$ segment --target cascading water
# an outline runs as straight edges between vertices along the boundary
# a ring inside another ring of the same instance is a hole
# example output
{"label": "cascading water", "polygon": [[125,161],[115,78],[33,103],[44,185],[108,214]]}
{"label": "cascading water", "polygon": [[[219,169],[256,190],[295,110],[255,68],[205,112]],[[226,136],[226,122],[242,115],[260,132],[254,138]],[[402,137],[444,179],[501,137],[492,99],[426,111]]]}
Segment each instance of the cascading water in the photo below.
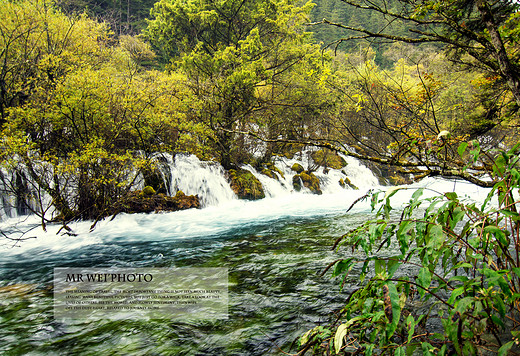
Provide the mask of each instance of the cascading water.
{"label": "cascading water", "polygon": [[237,199],[224,176],[224,171],[220,164],[213,162],[203,162],[193,155],[182,155],[170,156],[166,156],[169,162],[170,178],[170,191],[172,195],[179,190],[189,195],[198,195],[202,205],[203,206],[217,205],[225,201]]}
{"label": "cascading water", "polygon": [[[237,199],[229,186],[222,168],[218,164],[199,161],[195,156],[165,156],[162,169],[172,194],[177,190],[199,195],[205,207],[175,212],[151,214],[119,214],[114,220],[107,219],[98,223],[95,230],[90,232],[91,222],[77,222],[70,225],[76,236],[58,234],[60,225],[48,225],[46,232],[40,228],[36,217],[30,217],[17,225],[16,229],[27,231],[28,240],[19,242],[8,240],[0,247],[0,292],[3,310],[0,332],[0,352],[19,354],[31,352],[39,354],[59,354],[65,349],[72,354],[103,354],[118,353],[132,355],[152,354],[254,355],[279,354],[278,347],[289,352],[294,338],[318,324],[339,308],[359,282],[354,274],[341,292],[337,282],[319,274],[328,264],[343,256],[329,249],[337,237],[366,219],[369,209],[367,202],[344,214],[350,204],[378,184],[373,174],[355,160],[345,157],[348,165],[340,170],[329,170],[326,174],[321,167],[315,174],[320,180],[323,195],[315,195],[305,191],[294,193],[291,166],[298,162],[308,169],[311,162],[300,159],[277,158],[275,164],[284,175],[274,179],[259,173],[251,166],[241,167],[254,173],[263,185],[267,198],[252,202]],[[53,299],[46,286],[52,286],[53,267],[226,267],[229,271],[229,318],[215,322],[179,320],[78,321],[68,324],[53,319]],[[440,190],[456,190],[460,193],[479,194],[472,185],[450,181],[429,179],[417,184]],[[16,236],[11,227],[13,218],[0,222],[0,231]],[[361,190],[340,187],[338,180],[347,177]],[[396,195],[396,199],[407,200],[413,191],[409,190]]]}
{"label": "cascading water", "polygon": [[25,215],[28,215],[34,212],[38,212],[43,208],[50,207],[50,198],[44,193],[37,189],[37,185],[27,179],[28,175],[22,168],[15,172],[8,172],[4,170],[0,170],[0,221]]}

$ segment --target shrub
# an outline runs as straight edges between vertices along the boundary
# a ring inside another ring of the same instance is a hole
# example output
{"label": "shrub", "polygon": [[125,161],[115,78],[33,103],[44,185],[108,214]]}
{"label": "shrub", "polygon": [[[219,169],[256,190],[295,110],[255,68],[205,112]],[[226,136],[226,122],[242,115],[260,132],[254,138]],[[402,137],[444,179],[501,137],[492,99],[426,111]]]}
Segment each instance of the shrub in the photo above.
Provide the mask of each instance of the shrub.
{"label": "shrub", "polygon": [[[391,206],[392,196],[409,187],[394,187],[385,192],[370,193],[372,211],[376,212],[375,217],[342,236],[335,247],[347,246],[358,253],[331,263],[332,275],[340,277],[343,284],[353,268],[360,269],[361,282],[351,294],[336,320],[328,326],[311,330],[301,338],[301,350],[314,348],[315,352],[378,354],[409,355],[421,352],[425,355],[444,354],[472,355],[492,352],[505,356],[519,340],[520,310],[520,201],[518,195],[520,184],[519,143],[511,151],[498,153],[494,159],[493,178],[497,181],[482,204],[459,197],[455,192],[441,193],[435,192],[433,197],[422,197],[427,188],[417,188],[402,211],[398,214]],[[466,146],[461,146],[459,153],[463,154]]]}

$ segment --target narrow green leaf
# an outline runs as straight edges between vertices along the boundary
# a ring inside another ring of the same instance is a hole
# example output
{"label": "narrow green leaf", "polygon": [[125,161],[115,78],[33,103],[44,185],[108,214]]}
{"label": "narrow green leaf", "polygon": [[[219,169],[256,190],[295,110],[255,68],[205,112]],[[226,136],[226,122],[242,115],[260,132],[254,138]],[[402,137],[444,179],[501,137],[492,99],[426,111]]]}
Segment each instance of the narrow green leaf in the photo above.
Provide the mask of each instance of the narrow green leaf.
{"label": "narrow green leaf", "polygon": [[498,227],[493,225],[489,225],[484,228],[484,232],[490,234],[492,234],[500,243],[504,247],[508,247],[509,245],[509,241],[506,236],[504,232],[499,228]]}
{"label": "narrow green leaf", "polygon": [[430,240],[426,246],[432,248],[436,249],[440,247],[444,241],[445,239],[445,235],[443,231],[443,229],[441,225],[435,225],[431,227],[430,232]]}
{"label": "narrow green leaf", "polygon": [[463,355],[477,355],[477,351],[476,351],[475,347],[472,342],[468,341],[464,343],[462,351]]}
{"label": "narrow green leaf", "polygon": [[389,339],[392,336],[397,328],[399,321],[401,313],[400,300],[397,290],[396,286],[392,283],[387,283],[386,285],[388,288],[388,294],[390,299],[392,315],[392,319],[387,328],[387,333]]}
{"label": "narrow green leaf", "polygon": [[469,280],[467,276],[454,276],[449,279],[449,282],[457,281],[461,282],[465,282]]}
{"label": "narrow green leaf", "polygon": [[406,320],[406,324],[408,328],[408,338],[407,342],[410,343],[414,334],[415,330],[416,321],[412,315],[409,315]]}
{"label": "narrow green leaf", "polygon": [[499,286],[506,295],[510,297],[512,294],[510,285],[507,282],[502,275],[500,278],[498,278],[497,282]]}
{"label": "narrow green leaf", "polygon": [[416,344],[411,344],[413,345],[407,345],[406,350],[406,354],[407,356],[411,356],[416,354],[415,352],[417,348],[420,345]]}
{"label": "narrow green leaf", "polygon": [[461,263],[460,263],[454,268],[473,268],[473,265],[469,263],[465,262]]}
{"label": "narrow green leaf", "polygon": [[405,349],[401,346],[397,348],[394,352],[394,356],[406,356]]}
{"label": "narrow green leaf", "polygon": [[434,355],[433,353],[434,351],[434,347],[430,344],[426,342],[422,342],[421,345],[422,350],[423,352],[423,356],[427,356]]}
{"label": "narrow green leaf", "polygon": [[414,201],[414,202],[418,200],[422,195],[424,191],[424,188],[419,188],[421,189],[418,189],[413,193],[411,199],[412,197],[412,201]]}
{"label": "narrow green leaf", "polygon": [[484,268],[483,267],[482,272],[487,278],[487,280],[490,285],[499,286],[502,290],[507,296],[511,296],[512,294],[511,289],[509,285],[502,275],[496,271],[492,270],[488,268]]}
{"label": "narrow green leaf", "polygon": [[503,210],[499,210],[499,214],[500,213],[513,220],[514,221],[519,221],[520,219],[520,214],[516,212],[508,210],[502,209]]}
{"label": "narrow green leaf", "polygon": [[[418,276],[417,281],[419,285],[426,289],[428,289],[431,283],[432,278],[432,274],[429,270],[428,268],[424,267],[420,269]],[[420,296],[424,298],[425,291],[424,289],[418,288]]]}
{"label": "narrow green leaf", "polygon": [[373,354],[373,350],[375,346],[374,344],[364,344],[365,348],[364,355],[367,356],[371,356]]}
{"label": "narrow green leaf", "polygon": [[409,247],[409,243],[408,234],[414,227],[415,223],[408,221],[402,221],[399,226],[399,228],[396,233],[396,236],[398,240],[400,247],[401,253],[405,254]]}
{"label": "narrow green leaf", "polygon": [[310,335],[314,330],[315,329],[310,329],[312,330],[308,330],[305,334],[301,336],[300,341],[300,345],[304,345],[310,340],[308,339]]}
{"label": "narrow green leaf", "polygon": [[518,276],[516,277],[520,277],[520,268],[517,267],[513,267],[515,268],[512,268],[512,271]]}
{"label": "narrow green leaf", "polygon": [[491,318],[494,323],[502,328],[504,328],[504,324],[502,320],[495,315],[491,315]]}
{"label": "narrow green leaf", "polygon": [[390,277],[395,273],[401,264],[397,259],[392,259],[388,260],[387,265],[387,271]]}
{"label": "narrow green leaf", "polygon": [[468,143],[466,142],[461,142],[459,146],[457,151],[459,155],[460,156],[462,157],[466,150],[468,146]]}
{"label": "narrow green leaf", "polygon": [[378,274],[382,273],[385,269],[386,261],[381,259],[376,259],[375,262],[375,273]]}
{"label": "narrow green leaf", "polygon": [[460,222],[461,222],[466,214],[460,207],[456,207],[458,208],[455,208],[452,214],[451,222],[450,224],[450,228],[454,229],[455,226]]}
{"label": "narrow green leaf", "polygon": [[441,348],[437,356],[442,356],[446,355],[447,350],[447,346],[445,343]]}
{"label": "narrow green leaf", "polygon": [[343,345],[343,338],[346,336],[348,327],[347,324],[341,324],[336,331],[334,339],[334,344],[336,353],[339,353]]}
{"label": "narrow green leaf", "polygon": [[458,199],[457,200],[458,196],[457,193],[453,192],[446,192],[445,195],[448,199],[449,200],[457,201]]}
{"label": "narrow green leaf", "polygon": [[455,311],[458,311],[462,315],[471,304],[474,300],[474,297],[467,297],[460,299],[456,304]]}
{"label": "narrow green leaf", "polygon": [[473,159],[473,163],[475,163],[477,161],[480,154],[480,145],[478,140],[474,140],[471,142],[474,148],[474,149],[470,151],[470,155],[471,154]]}
{"label": "narrow green leaf", "polygon": [[354,258],[347,258],[349,259],[342,260],[336,263],[336,264],[333,271],[332,276],[335,277],[344,273],[350,270],[351,265],[352,266]]}
{"label": "narrow green leaf", "polygon": [[507,343],[503,345],[502,345],[498,351],[498,356],[507,356],[508,354],[508,353],[514,344],[514,341],[511,341]]}

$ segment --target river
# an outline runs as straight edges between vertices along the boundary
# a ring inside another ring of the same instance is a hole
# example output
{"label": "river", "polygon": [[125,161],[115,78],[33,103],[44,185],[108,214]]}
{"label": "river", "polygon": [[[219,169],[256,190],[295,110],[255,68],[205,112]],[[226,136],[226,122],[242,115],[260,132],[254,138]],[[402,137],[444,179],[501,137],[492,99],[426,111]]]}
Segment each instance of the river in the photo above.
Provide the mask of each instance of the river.
{"label": "river", "polygon": [[[0,262],[0,299],[2,305],[0,316],[0,352],[11,355],[25,354],[42,355],[67,354],[86,355],[262,355],[296,351],[295,339],[307,330],[327,321],[340,307],[358,282],[355,275],[348,279],[344,289],[340,290],[338,281],[320,274],[329,263],[345,255],[345,251],[331,251],[334,240],[370,215],[368,203],[362,203],[347,214],[346,209],[368,189],[377,185],[374,177],[359,165],[360,172],[351,172],[352,180],[361,190],[330,188],[321,196],[303,193],[283,192],[283,188],[272,188],[268,198],[254,202],[215,198],[204,208],[171,213],[120,215],[111,221],[102,221],[90,232],[91,222],[80,222],[70,225],[75,235],[57,234],[59,226],[48,226],[44,232],[35,216],[4,219],[0,228],[10,238],[20,237],[19,231],[30,231],[24,235],[25,241],[2,240]],[[54,267],[119,267],[123,268],[146,267],[164,268],[183,267],[223,267],[228,269],[229,318],[214,321],[167,317],[157,320],[107,320],[62,322],[54,318],[52,286]],[[419,184],[441,190],[454,190],[469,195],[482,194],[474,186],[459,182],[427,179]],[[404,191],[396,200],[397,205],[408,200]],[[207,176],[201,180],[208,184]]]}

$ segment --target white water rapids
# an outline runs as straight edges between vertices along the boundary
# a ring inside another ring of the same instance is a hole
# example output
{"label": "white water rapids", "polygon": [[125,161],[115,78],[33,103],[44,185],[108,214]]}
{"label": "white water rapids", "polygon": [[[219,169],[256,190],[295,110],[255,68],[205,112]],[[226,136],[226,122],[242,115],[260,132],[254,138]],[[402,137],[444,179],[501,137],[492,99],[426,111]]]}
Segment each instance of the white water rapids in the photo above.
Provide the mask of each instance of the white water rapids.
{"label": "white water rapids", "polygon": [[[342,290],[330,274],[320,275],[326,266],[345,255],[344,251],[331,251],[331,246],[339,236],[371,217],[369,202],[365,201],[358,204],[347,214],[350,205],[370,189],[395,189],[395,187],[381,187],[373,173],[354,159],[347,159],[348,165],[341,171],[315,172],[321,183],[322,195],[315,195],[306,190],[293,192],[291,166],[296,160],[281,159],[276,163],[284,177],[277,180],[255,172],[264,187],[267,198],[255,201],[238,200],[231,190],[219,165],[200,161],[191,155],[163,158],[163,176],[171,193],[181,189],[187,194],[198,194],[205,206],[201,209],[145,214],[120,214],[114,218],[101,221],[90,232],[91,222],[77,222],[70,225],[74,236],[65,234],[60,225],[47,224],[47,231],[43,230],[36,216],[14,216],[0,221],[0,232],[7,236],[0,237],[0,287],[7,291],[35,288],[38,295],[20,293],[5,299],[2,305],[4,317],[0,329],[0,351],[21,354],[56,355],[66,349],[69,354],[112,354],[116,352],[132,355],[188,355],[259,356],[279,354],[278,350],[294,353],[295,340],[308,330],[324,323],[343,306],[350,293],[359,286],[359,271],[353,270]],[[222,267],[228,269],[229,317],[212,323],[189,321],[189,312],[180,319],[100,321],[76,320],[70,323],[58,321],[55,317],[53,303],[53,272],[55,267],[70,268],[93,268],[114,267],[131,268]],[[483,199],[488,192],[468,183],[428,178],[416,184],[401,187],[392,199],[394,207],[405,204],[417,187],[425,187],[424,196],[451,190],[477,200]],[[342,188],[337,180],[347,177],[360,189]],[[299,163],[308,168],[307,163],[302,158]]]}
{"label": "white water rapids", "polygon": [[[326,174],[322,168],[315,172],[320,181],[323,195],[313,195],[306,188],[299,192],[295,192],[292,187],[292,177],[295,173],[290,168],[295,163],[301,163],[305,168],[308,163],[293,159],[279,158],[276,165],[284,175],[277,180],[259,173],[249,166],[243,166],[256,175],[264,187],[266,198],[258,201],[238,200],[226,180],[223,169],[217,163],[201,162],[194,156],[178,155],[177,157],[165,156],[169,170],[163,172],[166,181],[170,182],[170,192],[181,190],[189,195],[199,195],[204,208],[173,212],[149,214],[120,214],[112,220],[106,219],[98,223],[92,233],[90,229],[92,222],[77,222],[70,225],[75,235],[71,236],[63,234],[63,230],[59,233],[61,225],[48,225],[45,232],[36,216],[17,216],[0,220],[0,230],[12,239],[1,239],[0,249],[4,255],[24,254],[27,258],[32,254],[43,254],[50,251],[65,251],[88,245],[107,243],[118,240],[131,241],[155,241],[214,236],[240,226],[248,226],[291,217],[316,217],[333,214],[341,214],[357,199],[363,196],[370,189],[384,189],[370,170],[353,158],[344,157],[348,164],[341,170],[330,169]],[[476,197],[485,197],[486,191],[467,182],[428,178],[418,183],[408,186],[393,198],[395,207],[405,203],[413,192],[411,188],[426,187],[440,192],[455,191],[463,196]],[[339,180],[346,177],[360,189],[342,188],[339,184]],[[351,212],[369,212],[368,201],[357,205]],[[15,241],[21,237],[24,241]]]}

